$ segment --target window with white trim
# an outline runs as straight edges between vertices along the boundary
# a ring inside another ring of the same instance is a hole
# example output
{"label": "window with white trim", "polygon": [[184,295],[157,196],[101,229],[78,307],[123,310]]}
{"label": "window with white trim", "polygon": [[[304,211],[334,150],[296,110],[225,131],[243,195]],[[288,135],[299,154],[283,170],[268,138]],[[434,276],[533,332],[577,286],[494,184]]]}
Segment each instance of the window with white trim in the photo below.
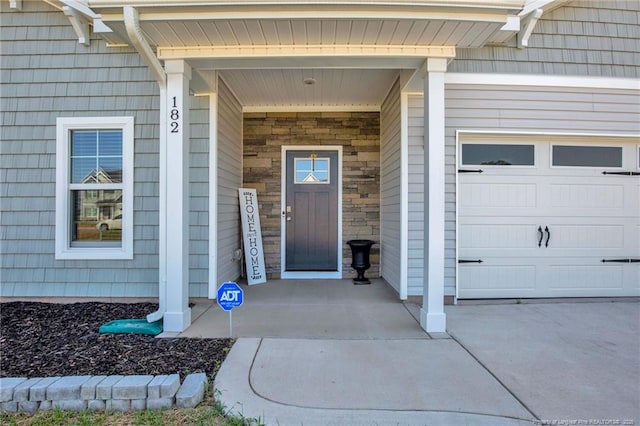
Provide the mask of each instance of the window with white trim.
{"label": "window with white trim", "polygon": [[56,259],[133,259],[133,178],[134,124],[133,117],[108,117],[86,118],[57,118],[56,165]]}

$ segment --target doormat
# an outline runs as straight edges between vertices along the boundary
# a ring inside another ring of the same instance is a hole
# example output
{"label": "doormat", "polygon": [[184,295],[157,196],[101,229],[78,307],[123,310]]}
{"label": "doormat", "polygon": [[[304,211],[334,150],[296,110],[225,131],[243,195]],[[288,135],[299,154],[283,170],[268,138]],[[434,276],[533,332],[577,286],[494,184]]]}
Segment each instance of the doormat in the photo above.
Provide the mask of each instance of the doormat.
{"label": "doormat", "polygon": [[154,336],[159,334],[163,331],[162,320],[160,320],[150,323],[145,319],[125,319],[121,320],[117,320],[111,321],[99,327],[99,333],[107,333],[122,334],[126,333],[152,335]]}

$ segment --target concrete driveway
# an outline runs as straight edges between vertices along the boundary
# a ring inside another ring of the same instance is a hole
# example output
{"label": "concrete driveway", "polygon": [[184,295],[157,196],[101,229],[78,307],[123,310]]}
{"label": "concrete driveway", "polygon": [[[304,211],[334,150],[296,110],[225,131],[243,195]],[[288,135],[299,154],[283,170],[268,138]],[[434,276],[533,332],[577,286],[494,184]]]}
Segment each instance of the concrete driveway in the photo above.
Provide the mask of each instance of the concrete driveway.
{"label": "concrete driveway", "polygon": [[483,366],[538,419],[554,424],[640,424],[640,305],[637,299],[617,299],[619,300],[581,302],[577,300],[555,303],[541,301],[523,304],[467,305],[450,306],[446,308],[449,334]]}

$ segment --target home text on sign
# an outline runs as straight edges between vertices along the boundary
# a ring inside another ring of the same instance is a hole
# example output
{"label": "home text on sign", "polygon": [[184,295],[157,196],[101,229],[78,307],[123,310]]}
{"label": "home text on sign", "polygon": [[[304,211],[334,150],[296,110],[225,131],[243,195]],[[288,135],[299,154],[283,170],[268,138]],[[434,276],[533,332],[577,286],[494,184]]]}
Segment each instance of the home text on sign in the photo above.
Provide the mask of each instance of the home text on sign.
{"label": "home text on sign", "polygon": [[244,239],[244,246],[245,260],[247,272],[247,280],[249,285],[257,284],[266,282],[266,277],[259,212],[258,209],[257,194],[255,189],[239,188],[239,198],[242,222],[242,226]]}

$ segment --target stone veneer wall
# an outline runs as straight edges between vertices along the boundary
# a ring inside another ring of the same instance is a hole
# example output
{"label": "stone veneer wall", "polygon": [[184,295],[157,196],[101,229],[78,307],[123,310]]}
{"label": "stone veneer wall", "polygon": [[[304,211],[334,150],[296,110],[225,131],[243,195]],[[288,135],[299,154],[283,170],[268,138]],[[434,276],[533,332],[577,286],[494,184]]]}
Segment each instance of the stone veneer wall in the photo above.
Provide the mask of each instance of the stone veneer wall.
{"label": "stone veneer wall", "polygon": [[352,239],[371,239],[376,241],[371,253],[371,267],[367,272],[368,277],[379,277],[380,207],[380,115],[376,112],[325,112],[319,113],[300,112],[244,113],[243,183],[245,187],[257,189],[266,266],[268,278],[279,278],[281,266],[281,146],[330,145],[341,145],[343,149],[342,191],[343,251],[343,277],[355,277],[355,273],[350,266],[351,254],[346,242]]}

